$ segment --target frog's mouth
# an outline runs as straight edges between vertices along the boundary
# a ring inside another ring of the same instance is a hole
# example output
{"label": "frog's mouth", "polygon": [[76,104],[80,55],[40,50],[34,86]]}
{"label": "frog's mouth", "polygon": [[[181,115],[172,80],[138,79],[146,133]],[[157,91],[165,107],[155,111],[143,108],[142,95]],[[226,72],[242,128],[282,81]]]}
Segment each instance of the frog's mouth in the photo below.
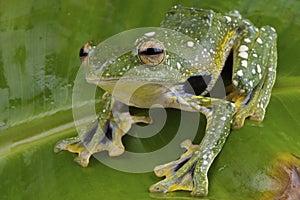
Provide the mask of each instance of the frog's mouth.
{"label": "frog's mouth", "polygon": [[[165,88],[164,91],[165,92],[168,90],[166,89],[178,84],[183,92],[195,95],[202,95],[207,92],[208,85],[209,85],[212,79],[212,75],[207,74],[205,75],[197,75],[189,77],[181,81],[179,81],[172,79],[168,80],[164,79],[164,81],[159,81],[158,79],[154,78],[151,79],[147,78],[147,81],[141,78],[129,79],[131,78],[100,78],[100,79],[96,77],[94,78],[90,76],[86,77],[88,83],[94,84],[111,93],[118,91],[118,92],[123,93],[131,94],[135,90],[141,87],[145,88],[147,87],[148,91],[144,90],[142,91],[148,94],[152,91],[162,94],[161,88]],[[160,88],[159,92],[155,90]]]}
{"label": "frog's mouth", "polygon": [[165,66],[161,65],[156,68],[151,68],[142,66],[138,66],[130,70],[123,75],[117,76],[106,77],[105,74],[106,72],[103,70],[102,74],[96,75],[93,71],[87,74],[86,77],[87,82],[97,85],[107,91],[111,93],[117,88],[122,88],[125,93],[129,89],[131,93],[132,88],[136,88],[145,85],[161,85],[167,87],[175,84],[179,82],[182,78],[180,74],[175,70],[169,69]]}
{"label": "frog's mouth", "polygon": [[153,86],[157,89],[157,85],[167,88],[175,84],[170,81],[171,82],[164,82],[156,80],[146,81],[142,79],[134,79],[136,80],[130,79],[104,79],[98,80],[88,79],[87,77],[87,82],[90,83],[95,84],[107,91],[111,93],[117,90],[118,90],[130,93],[134,90],[138,89],[138,88],[147,86],[150,91],[152,85]]}

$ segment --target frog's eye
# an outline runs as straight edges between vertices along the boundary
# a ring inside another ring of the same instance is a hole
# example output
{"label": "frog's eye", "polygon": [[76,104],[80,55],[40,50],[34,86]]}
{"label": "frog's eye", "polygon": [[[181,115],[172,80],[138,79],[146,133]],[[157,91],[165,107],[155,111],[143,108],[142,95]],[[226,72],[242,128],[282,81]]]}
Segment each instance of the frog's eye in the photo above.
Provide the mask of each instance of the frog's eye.
{"label": "frog's eye", "polygon": [[87,58],[91,49],[91,42],[88,42],[82,46],[79,52],[79,55],[81,62],[86,62],[87,60]]}
{"label": "frog's eye", "polygon": [[140,44],[138,48],[138,56],[141,63],[150,66],[155,66],[161,64],[165,57],[165,50],[163,45],[160,41],[154,40],[148,40],[150,41],[145,41]]}

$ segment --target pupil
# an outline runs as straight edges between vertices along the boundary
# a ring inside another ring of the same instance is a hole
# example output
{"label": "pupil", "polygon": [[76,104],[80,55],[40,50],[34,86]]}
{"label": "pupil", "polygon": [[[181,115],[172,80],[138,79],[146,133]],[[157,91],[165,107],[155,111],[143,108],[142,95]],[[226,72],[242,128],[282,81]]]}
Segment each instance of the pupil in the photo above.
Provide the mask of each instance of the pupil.
{"label": "pupil", "polygon": [[163,49],[155,48],[148,48],[144,51],[140,52],[140,54],[149,55],[155,55],[163,53]]}

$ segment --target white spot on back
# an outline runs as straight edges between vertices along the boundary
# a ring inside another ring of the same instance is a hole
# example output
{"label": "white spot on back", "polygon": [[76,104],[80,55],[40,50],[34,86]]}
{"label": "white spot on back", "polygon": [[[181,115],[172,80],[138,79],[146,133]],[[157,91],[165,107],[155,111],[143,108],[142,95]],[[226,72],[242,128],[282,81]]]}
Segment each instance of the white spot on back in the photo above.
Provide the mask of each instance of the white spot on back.
{"label": "white spot on back", "polygon": [[225,121],[226,119],[225,115],[224,117],[223,115],[220,119],[220,120]]}
{"label": "white spot on back", "polygon": [[178,69],[180,70],[181,69],[181,65],[178,61],[176,64]]}
{"label": "white spot on back", "polygon": [[250,87],[253,87],[253,81],[250,81],[249,83]]}
{"label": "white spot on back", "polygon": [[246,25],[250,25],[250,22],[245,20],[243,21]]}
{"label": "white spot on back", "polygon": [[257,64],[257,72],[260,73],[261,73],[261,68],[259,64]]}
{"label": "white spot on back", "polygon": [[248,38],[246,38],[243,40],[247,43],[250,43],[252,41]]}
{"label": "white spot on back", "polygon": [[237,72],[238,77],[239,76],[243,76],[243,72],[244,71],[240,70],[238,71]]}
{"label": "white spot on back", "polygon": [[225,16],[225,17],[227,21],[227,22],[231,22],[231,17],[227,16]]}
{"label": "white spot on back", "polygon": [[194,42],[192,41],[188,41],[187,44],[188,47],[193,47],[194,46]]}
{"label": "white spot on back", "polygon": [[143,34],[148,37],[151,37],[155,35],[155,32],[150,32]]}
{"label": "white spot on back", "polygon": [[252,69],[252,74],[256,74],[256,70],[254,69]]}
{"label": "white spot on back", "polygon": [[241,45],[239,49],[240,52],[247,51],[248,51],[249,48],[245,45]]}
{"label": "white spot on back", "polygon": [[247,65],[247,60],[242,60],[241,62],[241,66],[245,67],[246,69]]}
{"label": "white spot on back", "polygon": [[170,61],[171,60],[167,59],[167,65],[170,65]]}
{"label": "white spot on back", "polygon": [[262,44],[263,43],[261,39],[262,38],[258,38],[256,39],[257,43]]}
{"label": "white spot on back", "polygon": [[238,82],[235,80],[232,81],[232,82],[234,86],[238,86]]}
{"label": "white spot on back", "polygon": [[248,53],[246,52],[241,52],[237,55],[240,57],[246,59],[248,59]]}
{"label": "white spot on back", "polygon": [[257,54],[253,54],[253,57],[257,58],[259,56]]}
{"label": "white spot on back", "polygon": [[274,32],[276,32],[276,31],[273,27],[269,28]]}

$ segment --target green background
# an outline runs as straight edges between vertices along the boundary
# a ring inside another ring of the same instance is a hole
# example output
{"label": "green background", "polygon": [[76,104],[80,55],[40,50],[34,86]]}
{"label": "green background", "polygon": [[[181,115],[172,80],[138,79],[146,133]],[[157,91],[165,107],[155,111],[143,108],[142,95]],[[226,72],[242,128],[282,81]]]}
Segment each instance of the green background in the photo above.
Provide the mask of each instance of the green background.
{"label": "green background", "polygon": [[[159,26],[161,20],[172,5],[180,4],[189,7],[206,8],[221,12],[227,12],[235,9],[259,27],[266,24],[275,27],[278,33],[278,76],[264,123],[247,122],[243,128],[232,133],[222,152],[213,165],[210,171],[210,188],[209,199],[256,199],[268,189],[268,173],[272,167],[272,163],[279,153],[292,153],[300,155],[299,124],[300,74],[299,66],[300,38],[300,2],[296,0],[237,0],[220,0],[162,1],[158,0],[136,1],[131,0],[99,1],[94,0],[86,1],[72,0],[56,1],[24,1],[0,1],[0,199],[161,199],[189,199],[189,193],[178,192],[164,196],[150,194],[147,190],[149,186],[159,180],[153,173],[135,174],[120,172],[110,168],[93,159],[89,167],[84,169],[71,162],[74,156],[66,152],[55,155],[52,149],[58,140],[76,134],[72,116],[72,91],[73,83],[80,65],[77,52],[85,42],[93,40],[97,43],[122,31],[139,27]],[[125,144],[134,149],[135,141],[125,137]],[[169,133],[173,125],[166,125],[163,132]],[[155,141],[145,141],[144,145],[154,145]],[[157,143],[167,142],[159,139]],[[204,129],[200,128],[200,136]]]}

